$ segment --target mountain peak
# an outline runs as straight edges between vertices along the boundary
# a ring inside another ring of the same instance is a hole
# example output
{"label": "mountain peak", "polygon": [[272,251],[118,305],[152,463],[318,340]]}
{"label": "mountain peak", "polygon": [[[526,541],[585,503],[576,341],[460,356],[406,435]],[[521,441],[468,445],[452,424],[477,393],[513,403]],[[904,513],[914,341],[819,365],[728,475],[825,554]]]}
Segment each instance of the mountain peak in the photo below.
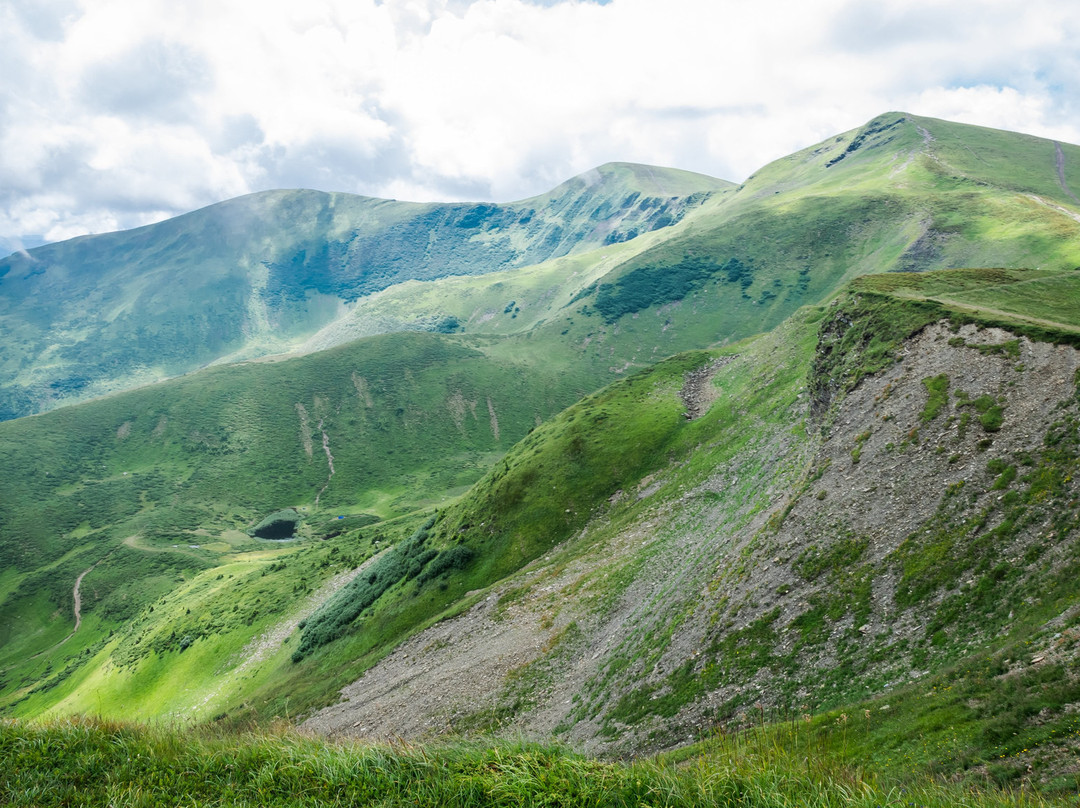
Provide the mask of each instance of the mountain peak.
{"label": "mountain peak", "polygon": [[679,197],[702,193],[711,193],[736,188],[734,183],[707,175],[679,169],[627,162],[608,162],[568,179],[550,191],[527,201],[553,199],[588,188],[594,194],[606,196],[635,193],[645,196],[660,197]]}

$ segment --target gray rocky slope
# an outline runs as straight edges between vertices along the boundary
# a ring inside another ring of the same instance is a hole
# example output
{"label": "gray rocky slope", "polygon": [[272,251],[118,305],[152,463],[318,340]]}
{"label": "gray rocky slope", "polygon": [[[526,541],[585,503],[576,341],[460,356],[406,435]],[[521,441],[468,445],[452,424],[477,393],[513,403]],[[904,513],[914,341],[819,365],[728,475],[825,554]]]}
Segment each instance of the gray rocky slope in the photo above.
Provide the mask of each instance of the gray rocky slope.
{"label": "gray rocky slope", "polygon": [[[664,485],[664,471],[611,498],[637,498],[647,506],[630,526],[611,530],[603,512],[578,536],[493,590],[468,612],[416,635],[342,692],[341,701],[308,718],[305,727],[322,733],[375,738],[418,737],[495,727],[536,737],[559,736],[579,747],[609,753],[640,753],[687,741],[750,705],[821,707],[898,688],[1021,628],[1023,611],[1035,612],[1075,554],[1074,533],[1065,523],[1076,516],[1077,484],[1066,478],[1053,490],[1038,487],[1057,461],[1051,450],[1075,440],[1080,352],[1070,347],[1031,341],[997,329],[953,328],[941,321],[908,338],[891,367],[864,379],[827,408],[799,388],[781,419],[756,423],[754,439],[689,489]],[[731,405],[724,396],[739,372],[771,373],[791,356],[798,326],[790,324],[738,354],[693,375],[681,392],[703,408]],[[1047,617],[1032,638],[1032,660],[1076,653],[1060,649],[1062,632],[1076,632],[1078,609]]]}

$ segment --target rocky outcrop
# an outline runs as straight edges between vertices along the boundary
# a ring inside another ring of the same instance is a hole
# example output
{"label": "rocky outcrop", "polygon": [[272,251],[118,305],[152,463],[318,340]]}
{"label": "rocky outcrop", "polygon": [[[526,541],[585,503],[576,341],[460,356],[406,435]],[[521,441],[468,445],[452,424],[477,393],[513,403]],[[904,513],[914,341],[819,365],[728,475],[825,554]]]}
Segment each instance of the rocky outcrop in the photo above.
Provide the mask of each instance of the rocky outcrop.
{"label": "rocky outcrop", "polygon": [[[619,532],[606,529],[602,514],[581,535],[492,591],[471,610],[415,636],[345,690],[342,702],[310,718],[305,726],[325,733],[389,738],[504,727],[538,737],[554,733],[584,749],[638,753],[686,741],[753,703],[827,705],[878,693],[926,675],[1014,630],[1016,612],[1050,603],[1054,577],[1073,556],[1080,489],[1068,471],[1077,460],[1079,350],[1034,341],[997,329],[953,328],[945,321],[926,327],[904,342],[893,365],[861,379],[848,393],[836,384],[816,407],[802,394],[802,418],[813,408],[820,419],[804,429],[765,430],[746,452],[712,469],[705,480],[651,505],[644,518]],[[688,380],[681,394],[708,407],[714,366]]]}

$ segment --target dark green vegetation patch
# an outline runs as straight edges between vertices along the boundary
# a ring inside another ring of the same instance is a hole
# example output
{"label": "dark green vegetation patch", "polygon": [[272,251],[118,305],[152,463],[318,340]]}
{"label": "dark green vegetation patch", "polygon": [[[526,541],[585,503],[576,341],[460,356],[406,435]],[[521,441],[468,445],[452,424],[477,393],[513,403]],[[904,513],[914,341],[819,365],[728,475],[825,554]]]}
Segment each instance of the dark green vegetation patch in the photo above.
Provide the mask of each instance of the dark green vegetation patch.
{"label": "dark green vegetation patch", "polygon": [[407,539],[389,550],[330,599],[303,625],[299,646],[292,656],[293,662],[298,662],[314,650],[342,636],[360,615],[395,584],[417,578],[433,562],[439,571],[430,573],[421,579],[422,583],[450,569],[465,567],[472,558],[472,552],[466,548],[455,548],[441,553],[427,545],[430,530],[436,522],[433,515]]}
{"label": "dark green vegetation patch", "polygon": [[278,540],[294,538],[297,529],[304,518],[294,509],[290,508],[277,511],[265,517],[248,531],[249,535],[256,538]]}
{"label": "dark green vegetation patch", "polygon": [[718,264],[713,259],[688,255],[674,264],[639,267],[618,278],[614,283],[604,284],[599,287],[594,305],[608,323],[613,322],[624,316],[658,305],[683,299],[690,292],[701,287],[711,277],[718,276],[731,283],[738,283],[744,291],[753,281],[753,271],[736,257]]}

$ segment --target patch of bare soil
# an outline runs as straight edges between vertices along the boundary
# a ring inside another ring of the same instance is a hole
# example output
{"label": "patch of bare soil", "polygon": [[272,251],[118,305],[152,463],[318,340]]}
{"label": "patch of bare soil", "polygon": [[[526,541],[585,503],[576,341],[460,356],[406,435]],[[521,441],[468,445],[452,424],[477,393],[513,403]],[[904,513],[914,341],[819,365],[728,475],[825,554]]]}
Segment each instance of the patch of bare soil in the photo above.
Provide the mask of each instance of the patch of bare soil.
{"label": "patch of bare soil", "polygon": [[713,385],[712,381],[718,370],[736,357],[726,356],[714,360],[704,367],[687,374],[684,385],[678,394],[686,407],[686,416],[688,420],[694,420],[704,415],[715,400],[721,395],[721,391]]}
{"label": "patch of bare soil", "polygon": [[1055,159],[1056,169],[1060,185],[1065,194],[1074,201],[1080,203],[1080,199],[1073,193],[1066,182],[1065,171],[1065,157],[1064,152],[1060,143],[1055,142]]}

